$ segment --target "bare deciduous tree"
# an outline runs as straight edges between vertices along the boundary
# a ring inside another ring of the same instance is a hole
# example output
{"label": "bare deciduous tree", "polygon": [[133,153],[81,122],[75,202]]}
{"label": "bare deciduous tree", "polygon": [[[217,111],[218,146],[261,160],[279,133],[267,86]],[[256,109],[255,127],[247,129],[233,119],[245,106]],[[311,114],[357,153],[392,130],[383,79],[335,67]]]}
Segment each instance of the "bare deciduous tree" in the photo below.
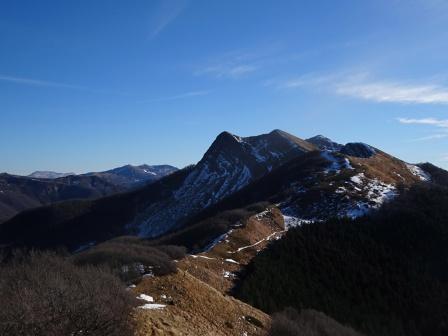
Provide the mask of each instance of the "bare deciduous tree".
{"label": "bare deciduous tree", "polygon": [[112,335],[123,336],[132,334],[132,327],[129,317],[135,302],[131,295],[126,292],[120,280],[106,270],[90,266],[78,267],[67,260],[53,253],[43,252],[31,252],[29,256],[16,258],[6,265],[1,267],[0,288],[1,307],[0,312],[0,335],[41,336],[82,335]]}

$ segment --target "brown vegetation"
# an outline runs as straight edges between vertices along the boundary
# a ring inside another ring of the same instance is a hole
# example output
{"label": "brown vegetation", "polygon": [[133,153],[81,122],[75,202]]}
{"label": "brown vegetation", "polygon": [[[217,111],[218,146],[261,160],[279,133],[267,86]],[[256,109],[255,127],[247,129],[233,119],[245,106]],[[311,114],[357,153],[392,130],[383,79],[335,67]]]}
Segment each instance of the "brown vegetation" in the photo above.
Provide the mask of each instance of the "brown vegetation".
{"label": "brown vegetation", "polygon": [[[275,207],[271,207],[261,214],[252,216],[240,222],[240,226],[235,227],[217,244],[207,251],[195,255],[189,256],[181,261],[177,264],[178,268],[188,271],[191,274],[223,293],[229,292],[234,285],[234,281],[238,277],[238,273],[248,264],[257,253],[265,248],[272,241],[283,234],[284,227],[283,218],[279,210]],[[240,247],[246,247],[239,251]]]}
{"label": "brown vegetation", "polygon": [[28,256],[17,256],[7,264],[1,267],[0,290],[1,303],[0,316],[0,336],[50,336],[73,335],[114,335],[118,336],[133,335],[132,326],[129,320],[129,316],[135,303],[134,299],[124,289],[118,278],[105,270],[93,267],[77,267],[65,259],[52,253],[32,252]]}
{"label": "brown vegetation", "polygon": [[161,310],[150,310],[138,309],[136,314],[137,328],[136,336],[184,335],[242,336],[246,331],[248,335],[266,335],[270,325],[270,319],[268,315],[248,305],[229,296],[224,295],[187,272],[179,271],[178,273],[160,277],[146,278],[132,291],[136,294],[146,294],[152,296],[157,303],[167,305]]}
{"label": "brown vegetation", "polygon": [[151,246],[147,241],[137,237],[129,236],[124,236],[108,241],[98,245],[88,250],[73,256],[74,264],[83,265],[106,266],[117,272],[122,279],[128,282],[132,281],[136,281],[144,274],[163,275],[172,273],[176,271],[176,264],[171,260],[185,257],[185,248],[176,246]]}

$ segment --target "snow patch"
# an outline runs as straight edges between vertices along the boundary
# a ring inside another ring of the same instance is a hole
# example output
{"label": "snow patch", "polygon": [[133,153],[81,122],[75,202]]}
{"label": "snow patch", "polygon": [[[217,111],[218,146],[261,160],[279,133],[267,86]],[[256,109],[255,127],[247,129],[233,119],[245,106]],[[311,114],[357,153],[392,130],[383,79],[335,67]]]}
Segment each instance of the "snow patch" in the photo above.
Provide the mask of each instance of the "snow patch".
{"label": "snow patch", "polygon": [[300,226],[303,224],[309,224],[313,222],[312,220],[309,220],[296,217],[293,216],[283,215],[285,227],[286,231],[287,230],[291,228]]}
{"label": "snow patch", "polygon": [[355,183],[355,184],[360,185],[362,184],[364,179],[365,179],[365,177],[364,173],[360,173],[356,175],[351,177],[350,180]]}
{"label": "snow patch", "polygon": [[145,294],[141,294],[136,298],[147,302],[154,302],[154,298],[151,296]]}
{"label": "snow patch", "polygon": [[409,170],[413,175],[418,177],[421,181],[430,181],[431,178],[430,175],[421,168],[419,166],[410,164],[406,164],[406,165]]}
{"label": "snow patch", "polygon": [[330,162],[330,166],[326,169],[323,172],[327,174],[331,172],[339,173],[342,169],[354,169],[351,165],[349,160],[346,158],[342,158],[335,156],[333,152],[329,151],[321,151],[321,156],[326,160]]}
{"label": "snow patch", "polygon": [[234,278],[235,276],[235,274],[231,272],[227,271],[223,271],[223,277],[226,278]]}
{"label": "snow patch", "polygon": [[216,258],[214,258],[202,255],[190,255],[191,257],[195,259],[197,258],[201,258],[209,260],[216,260]]}
{"label": "snow patch", "polygon": [[225,261],[230,263],[239,264],[238,262],[232,259],[225,259]]}
{"label": "snow patch", "polygon": [[377,179],[369,179],[365,177],[363,173],[357,175],[352,177],[351,181],[361,187],[360,191],[357,187],[355,190],[365,193],[366,201],[360,201],[352,205],[340,213],[341,218],[342,217],[356,218],[364,215],[373,209],[378,209],[380,206],[394,198],[397,194],[396,188],[394,185],[385,183]]}
{"label": "snow patch", "polygon": [[141,295],[137,296],[137,299],[148,302],[150,302],[143,305],[138,307],[138,308],[143,309],[162,309],[167,306],[166,305],[154,303],[154,298],[151,296],[144,294],[139,294]]}
{"label": "snow patch", "polygon": [[158,309],[162,309],[166,307],[166,305],[162,304],[149,303],[142,306],[137,307],[141,309],[151,310]]}

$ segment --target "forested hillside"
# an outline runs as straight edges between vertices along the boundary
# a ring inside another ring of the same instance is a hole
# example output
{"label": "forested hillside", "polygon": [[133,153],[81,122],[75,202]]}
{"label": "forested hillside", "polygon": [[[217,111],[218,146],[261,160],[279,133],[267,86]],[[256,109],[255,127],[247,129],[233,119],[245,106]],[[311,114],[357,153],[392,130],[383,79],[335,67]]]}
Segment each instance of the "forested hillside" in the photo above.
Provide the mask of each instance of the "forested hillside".
{"label": "forested hillside", "polygon": [[263,251],[253,260],[235,291],[238,297],[268,313],[272,313],[288,307],[316,309],[367,334],[377,336],[448,335],[448,188],[440,186],[415,186],[374,215],[353,220],[335,219],[291,229],[284,238],[273,243],[271,247]]}

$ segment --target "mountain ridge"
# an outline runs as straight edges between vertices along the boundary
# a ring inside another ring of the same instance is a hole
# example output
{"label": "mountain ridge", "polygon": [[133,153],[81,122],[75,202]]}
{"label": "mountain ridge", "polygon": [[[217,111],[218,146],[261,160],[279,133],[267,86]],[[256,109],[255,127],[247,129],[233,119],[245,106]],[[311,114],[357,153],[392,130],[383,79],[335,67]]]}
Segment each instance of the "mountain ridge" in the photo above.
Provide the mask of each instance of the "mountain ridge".
{"label": "mountain ridge", "polygon": [[145,184],[153,182],[164,176],[179,170],[175,167],[167,165],[154,165],[156,166],[142,165],[138,166],[126,165],[126,166],[115,168],[105,172],[81,174],[65,174],[50,172],[36,172],[28,176],[21,176],[4,173],[0,174],[0,223],[10,218],[21,211],[36,207],[47,205],[52,203],[74,199],[92,199],[102,197],[135,188]]}
{"label": "mountain ridge", "polygon": [[[408,164],[377,149],[368,158],[363,151],[352,156],[337,151],[323,150],[301,139],[282,131],[275,130],[269,133],[251,137],[240,137],[227,132],[220,133],[197,164],[177,172],[137,190],[97,200],[67,204],[68,208],[83,208],[83,212],[74,217],[51,219],[52,225],[59,226],[67,232],[71,231],[70,227],[90,227],[90,231],[68,235],[62,232],[45,238],[47,244],[54,244],[59,239],[72,248],[92,242],[107,239],[114,235],[135,234],[146,237],[155,237],[174,231],[221,210],[241,207],[261,201],[268,201],[281,204],[281,209],[290,219],[290,225],[296,225],[304,221],[319,220],[328,216],[360,216],[380,206],[398,194],[400,184],[405,186],[420,182],[426,175],[422,174],[418,166]],[[44,220],[46,211],[55,212],[56,206],[23,214],[0,227],[3,244],[20,238],[20,232],[25,232],[35,216]],[[28,243],[39,238],[28,237]],[[13,226],[24,228],[19,230]]]}
{"label": "mountain ridge", "polygon": [[28,175],[27,176],[27,177],[34,178],[51,179],[55,179],[72,175],[77,175],[74,173],[61,173],[53,171],[34,171],[34,172]]}

